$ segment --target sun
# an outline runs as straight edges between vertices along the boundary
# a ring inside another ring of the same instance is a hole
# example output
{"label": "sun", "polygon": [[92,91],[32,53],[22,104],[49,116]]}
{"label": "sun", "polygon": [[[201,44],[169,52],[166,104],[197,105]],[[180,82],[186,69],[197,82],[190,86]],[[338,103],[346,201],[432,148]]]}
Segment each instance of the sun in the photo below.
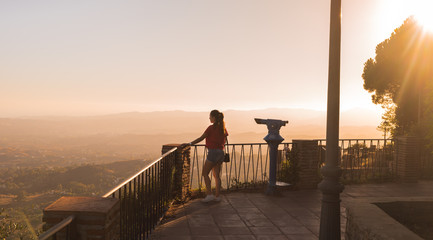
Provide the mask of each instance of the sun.
{"label": "sun", "polygon": [[418,23],[423,27],[424,31],[429,31],[427,32],[433,33],[433,15],[431,10],[433,9],[433,1],[431,0],[420,0],[416,1],[413,1],[413,9],[412,11],[415,18]]}

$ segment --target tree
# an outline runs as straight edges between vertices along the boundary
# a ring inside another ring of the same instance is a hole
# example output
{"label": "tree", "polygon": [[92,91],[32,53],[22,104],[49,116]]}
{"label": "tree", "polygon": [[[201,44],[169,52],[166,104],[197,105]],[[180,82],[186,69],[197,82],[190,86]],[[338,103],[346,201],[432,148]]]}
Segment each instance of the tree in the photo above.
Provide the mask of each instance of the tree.
{"label": "tree", "polygon": [[377,45],[375,59],[370,58],[366,61],[362,77],[364,80],[364,87],[368,92],[373,93],[372,98],[373,103],[381,105],[386,111],[382,117],[383,121],[379,127],[381,129],[391,127],[391,132],[393,136],[399,135],[418,134],[423,133],[424,138],[430,130],[431,139],[433,139],[433,128],[431,124],[433,120],[433,106],[431,101],[433,97],[433,34],[423,31],[422,26],[418,24],[414,17],[409,17],[399,28],[395,29],[389,38]]}
{"label": "tree", "polygon": [[4,209],[0,209],[0,239],[5,239],[14,233],[15,231],[24,229],[24,226],[20,224],[18,224],[12,221],[9,215],[5,214],[4,213]]}

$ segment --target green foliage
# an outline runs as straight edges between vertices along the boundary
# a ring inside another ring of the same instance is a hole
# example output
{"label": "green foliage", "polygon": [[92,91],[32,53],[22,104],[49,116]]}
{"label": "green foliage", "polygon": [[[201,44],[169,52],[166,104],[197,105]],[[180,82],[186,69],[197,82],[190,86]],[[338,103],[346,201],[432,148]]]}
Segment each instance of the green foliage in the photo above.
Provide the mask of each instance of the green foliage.
{"label": "green foliage", "polygon": [[0,230],[3,235],[0,234],[0,240],[4,238],[3,236],[7,233],[10,239],[36,239],[36,236],[42,227],[42,210],[47,206],[62,196],[72,195],[89,196],[100,196],[118,184],[127,177],[135,173],[146,165],[142,160],[135,160],[131,161],[124,161],[101,165],[86,165],[65,167],[43,168],[45,167],[27,168],[4,168],[0,169],[0,192],[3,196],[4,205],[7,209],[8,217],[0,216]]}
{"label": "green foliage", "polygon": [[231,182],[229,189],[231,190],[234,189],[238,190],[239,189],[252,189],[259,188],[267,184],[269,182],[267,181],[258,181],[242,182],[235,178],[233,178],[232,177]]}
{"label": "green foliage", "polygon": [[298,155],[297,151],[288,149],[286,152],[286,159],[282,161],[281,166],[281,168],[277,175],[277,180],[295,185],[299,180],[299,171],[300,169],[298,164],[299,162]]}
{"label": "green foliage", "polygon": [[[433,64],[433,34],[426,33],[413,17],[410,17],[398,28],[394,30],[390,37],[377,45],[375,59],[370,58],[366,61],[362,77],[364,80],[364,87],[368,92],[373,93],[372,98],[373,103],[382,105],[386,113],[382,116],[383,121],[379,127],[382,130],[391,128],[392,136],[422,133],[427,132],[419,128],[426,127],[433,121],[432,106],[428,99],[433,96],[432,86],[433,72],[432,68]],[[433,128],[430,124],[430,132],[433,140]]]}
{"label": "green foliage", "polygon": [[5,239],[10,236],[16,231],[17,231],[21,230],[25,228],[23,225],[19,224],[16,223],[12,221],[9,215],[5,214],[4,213],[5,210],[3,208],[1,209],[0,210],[0,239]]}
{"label": "green foliage", "polygon": [[[120,182],[122,178],[127,177],[146,165],[141,161],[129,161],[122,164],[116,163],[101,165],[89,164],[78,166],[47,168],[42,167],[32,168],[14,168],[0,169],[0,177],[1,175],[0,184],[5,186],[0,189],[0,194],[9,194],[18,195],[17,200],[22,200],[26,195],[40,193],[50,191],[57,191],[72,194],[77,194],[89,196],[94,195],[101,195],[115,186]],[[126,165],[130,168],[125,169]]]}

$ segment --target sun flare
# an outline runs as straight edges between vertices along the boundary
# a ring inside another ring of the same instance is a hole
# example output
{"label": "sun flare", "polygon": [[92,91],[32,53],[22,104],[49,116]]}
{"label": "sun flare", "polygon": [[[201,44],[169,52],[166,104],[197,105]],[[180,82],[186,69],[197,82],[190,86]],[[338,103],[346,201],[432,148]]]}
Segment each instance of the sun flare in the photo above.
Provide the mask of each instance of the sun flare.
{"label": "sun flare", "polygon": [[424,30],[433,33],[433,15],[431,11],[433,8],[433,1],[429,0],[419,0],[413,2],[413,14],[418,23],[422,26]]}

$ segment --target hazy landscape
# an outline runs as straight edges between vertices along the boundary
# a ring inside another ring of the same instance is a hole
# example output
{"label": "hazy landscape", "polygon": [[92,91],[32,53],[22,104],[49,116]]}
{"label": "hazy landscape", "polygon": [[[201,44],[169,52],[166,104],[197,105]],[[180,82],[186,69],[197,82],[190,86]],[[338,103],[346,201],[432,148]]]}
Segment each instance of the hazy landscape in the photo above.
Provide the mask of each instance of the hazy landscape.
{"label": "hazy landscape", "polygon": [[[77,117],[36,117],[6,118],[0,119],[0,167],[49,165],[54,166],[64,166],[83,163],[98,163],[137,159],[155,158],[159,155],[163,144],[188,142],[199,136],[209,124],[208,112],[165,111],[167,112],[136,112],[97,116]],[[254,117],[289,120],[289,124],[281,129],[281,134],[287,142],[293,139],[316,139],[325,138],[326,132],[326,112],[300,109],[268,109],[252,111],[225,111],[226,125],[230,135],[229,139],[231,143],[263,142],[263,138],[267,132],[266,126],[255,124]],[[341,113],[340,138],[382,138],[382,133],[375,128],[379,123],[380,116],[372,111],[359,109]]]}
{"label": "hazy landscape", "polygon": [[[163,144],[188,142],[200,136],[209,124],[208,112],[165,111],[167,112],[135,112],[96,116],[76,117],[62,117],[56,116],[9,118],[0,118],[0,202],[0,209],[4,207],[13,220],[26,228],[18,232],[15,237],[23,236],[27,239],[34,239],[42,226],[42,209],[60,197],[65,195],[98,196],[102,195],[124,179],[145,166],[160,155]],[[224,111],[230,143],[249,143],[264,142],[263,138],[267,132],[266,126],[256,124],[254,118],[268,118],[288,120],[289,124],[281,129],[281,134],[287,143],[294,139],[318,139],[325,138],[326,112],[298,109],[269,109],[252,111]],[[340,138],[382,138],[382,133],[375,129],[381,117],[371,111],[358,109],[341,114]]]}

